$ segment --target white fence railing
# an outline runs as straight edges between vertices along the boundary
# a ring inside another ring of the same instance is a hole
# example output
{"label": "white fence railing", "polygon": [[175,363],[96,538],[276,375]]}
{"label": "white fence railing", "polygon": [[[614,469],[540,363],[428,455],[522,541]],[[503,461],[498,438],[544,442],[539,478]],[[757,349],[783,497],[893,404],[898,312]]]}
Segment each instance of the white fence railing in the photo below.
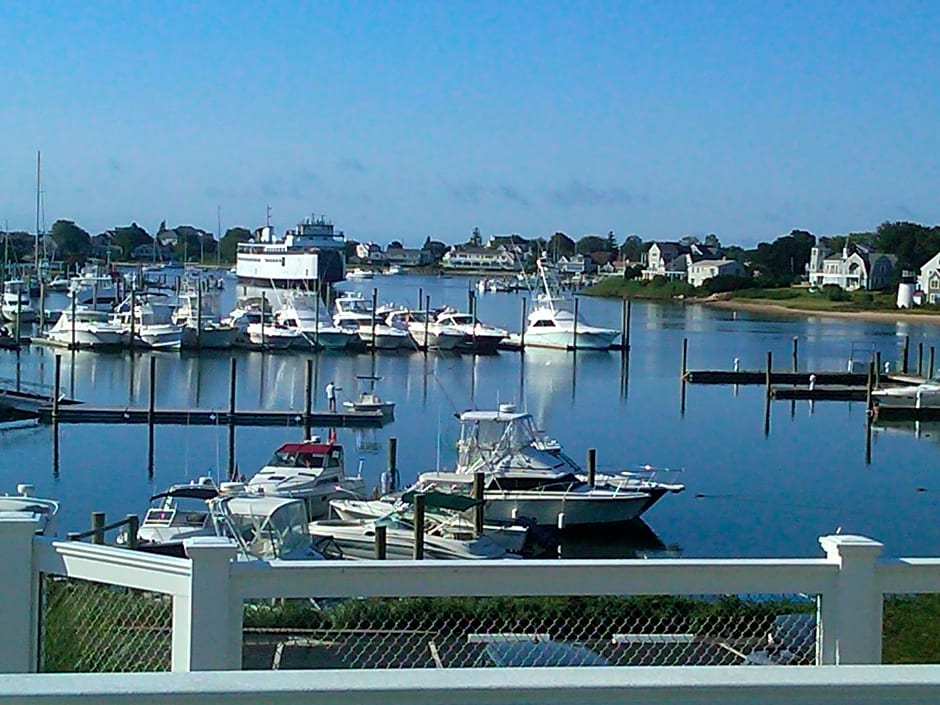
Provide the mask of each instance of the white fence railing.
{"label": "white fence railing", "polygon": [[[940,559],[880,559],[882,544],[864,537],[841,534],[819,538],[825,557],[806,559],[695,560],[578,560],[462,562],[236,562],[234,545],[226,539],[203,537],[187,541],[188,559],[162,557],[116,548],[50,540],[36,536],[29,515],[0,516],[0,598],[0,673],[27,673],[37,670],[40,574],[58,575],[166,594],[172,597],[172,671],[228,671],[241,669],[244,601],[253,598],[478,596],[779,594],[790,593],[817,595],[817,664],[879,664],[881,656],[882,608],[884,594],[940,592]],[[903,690],[908,677],[940,683],[937,670],[875,669],[885,675],[906,673],[896,685]],[[458,689],[452,675],[430,677],[440,687]],[[736,676],[730,680],[757,678],[755,687],[769,687],[773,679],[762,676]],[[579,678],[568,669],[557,669],[557,676],[572,684]],[[799,669],[801,676],[781,676],[784,680],[821,678]],[[392,701],[392,689],[370,702]],[[86,681],[99,688],[110,682],[106,679]],[[522,694],[527,678],[514,681]],[[616,676],[597,676],[599,684]],[[413,677],[399,674],[397,684]],[[179,688],[192,681],[178,680]]]}

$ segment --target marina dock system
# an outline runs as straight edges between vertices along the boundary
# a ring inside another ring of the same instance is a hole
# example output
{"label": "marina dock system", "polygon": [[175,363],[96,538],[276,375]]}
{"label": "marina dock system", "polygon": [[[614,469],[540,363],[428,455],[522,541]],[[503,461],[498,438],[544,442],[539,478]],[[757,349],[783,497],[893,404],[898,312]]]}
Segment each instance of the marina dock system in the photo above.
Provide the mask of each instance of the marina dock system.
{"label": "marina dock system", "polygon": [[54,412],[52,407],[44,407],[38,410],[39,423],[78,424],[124,424],[157,425],[222,426],[266,426],[297,427],[302,426],[350,428],[380,427],[383,423],[382,412],[352,412],[348,413],[321,411],[306,412],[298,411],[241,410],[237,411],[202,409],[162,409],[99,407],[82,405],[60,407]]}

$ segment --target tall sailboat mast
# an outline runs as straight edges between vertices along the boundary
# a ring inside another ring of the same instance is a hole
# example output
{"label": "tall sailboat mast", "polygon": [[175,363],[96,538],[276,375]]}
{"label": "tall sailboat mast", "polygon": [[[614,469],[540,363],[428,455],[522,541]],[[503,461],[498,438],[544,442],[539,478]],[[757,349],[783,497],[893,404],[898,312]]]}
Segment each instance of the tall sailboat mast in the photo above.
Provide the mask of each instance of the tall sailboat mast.
{"label": "tall sailboat mast", "polygon": [[36,235],[34,255],[34,262],[35,274],[38,282],[40,275],[40,264],[39,260],[40,244],[41,235],[40,230],[41,194],[41,151],[37,151],[37,176],[36,199]]}

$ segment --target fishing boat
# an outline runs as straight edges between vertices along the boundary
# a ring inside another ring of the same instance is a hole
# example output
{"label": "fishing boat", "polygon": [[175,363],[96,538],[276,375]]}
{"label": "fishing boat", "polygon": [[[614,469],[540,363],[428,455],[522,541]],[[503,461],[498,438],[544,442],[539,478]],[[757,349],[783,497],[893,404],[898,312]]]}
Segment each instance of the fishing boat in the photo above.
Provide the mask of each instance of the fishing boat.
{"label": "fishing boat", "polygon": [[172,322],[182,327],[181,346],[186,349],[204,348],[209,349],[230,349],[234,344],[240,331],[233,325],[222,321],[220,308],[221,296],[219,290],[204,289],[201,280],[186,280],[181,287],[178,297],[178,304],[172,315]]}
{"label": "fishing boat", "polygon": [[23,324],[34,322],[37,318],[37,311],[32,305],[28,285],[24,279],[11,279],[4,282],[2,297],[0,301],[0,312],[3,318],[11,322],[18,321]]}
{"label": "fishing boat", "polygon": [[333,325],[326,316],[326,307],[320,305],[318,294],[292,291],[286,294],[281,305],[274,313],[274,319],[281,326],[297,330],[306,346],[320,347],[330,350],[345,350],[360,340],[357,329],[353,330]]}
{"label": "fishing boat", "polygon": [[111,312],[120,301],[119,294],[115,277],[100,268],[88,265],[80,273],[70,279],[68,290],[68,297],[74,301],[76,306]]}
{"label": "fishing boat", "polygon": [[119,348],[126,346],[130,339],[130,335],[121,324],[113,321],[107,312],[81,307],[63,309],[56,322],[44,335],[50,342],[72,348],[94,349]]}
{"label": "fishing boat", "polygon": [[394,415],[395,402],[384,400],[375,392],[376,383],[383,378],[379,376],[363,375],[356,375],[359,391],[356,399],[343,401],[343,406],[351,412],[381,412],[383,416],[390,416]]}
{"label": "fishing boat", "polygon": [[35,497],[33,493],[35,489],[32,484],[22,483],[17,485],[15,495],[4,494],[0,496],[0,514],[15,512],[31,515],[36,523],[36,533],[47,536],[55,536],[57,525],[59,506],[57,501]]}
{"label": "fishing boat", "polygon": [[504,329],[485,324],[476,319],[472,314],[458,311],[451,308],[446,308],[436,315],[436,322],[443,326],[454,328],[465,335],[465,339],[457,346],[458,350],[480,354],[496,354],[499,344],[509,336],[509,332]]}
{"label": "fishing boat", "polygon": [[435,348],[440,350],[451,351],[465,345],[468,338],[467,334],[454,326],[441,323],[433,319],[431,313],[404,309],[396,309],[386,315],[385,321],[388,325],[407,332],[416,346],[421,349]]}
{"label": "fishing boat", "polygon": [[412,340],[407,332],[391,326],[387,325],[373,308],[371,302],[366,301],[359,292],[350,292],[337,297],[334,302],[335,312],[333,318],[334,325],[356,333],[364,342],[369,343],[376,349],[393,350],[412,347]]}
{"label": "fishing boat", "polygon": [[557,293],[557,289],[549,281],[546,270],[539,261],[538,265],[543,291],[538,295],[536,306],[528,316],[524,342],[528,346],[564,349],[609,350],[620,333],[616,330],[598,327],[587,324],[580,315],[576,317],[573,311],[567,308],[569,300]]}
{"label": "fishing boat", "polygon": [[319,436],[314,436],[309,439],[298,443],[287,443],[280,446],[274,453],[272,457],[247,483],[247,490],[273,496],[297,498],[304,501],[309,519],[314,520],[327,517],[331,500],[339,498],[363,498],[366,490],[361,474],[354,477],[345,474],[343,447],[335,442],[323,442]]}
{"label": "fishing boat", "polygon": [[132,292],[119,306],[111,319],[117,323],[126,331],[130,338],[130,345],[156,350],[180,350],[182,342],[182,326],[173,323],[172,318],[174,306],[165,293],[156,292]]}
{"label": "fishing boat", "polygon": [[297,345],[303,339],[297,329],[278,324],[274,317],[268,299],[261,297],[240,297],[236,307],[223,322],[238,329],[237,340],[241,344],[266,350],[286,350]]}

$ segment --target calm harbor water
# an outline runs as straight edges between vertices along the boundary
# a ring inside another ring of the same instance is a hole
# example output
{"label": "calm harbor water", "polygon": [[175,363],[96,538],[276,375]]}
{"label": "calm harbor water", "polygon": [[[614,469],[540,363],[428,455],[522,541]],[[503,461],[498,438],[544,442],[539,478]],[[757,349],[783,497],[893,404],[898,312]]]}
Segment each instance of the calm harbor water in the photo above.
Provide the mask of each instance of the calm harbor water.
{"label": "calm harbor water", "polygon": [[[315,408],[325,408],[323,388],[330,379],[343,388],[339,398],[355,395],[355,374],[381,374],[380,395],[397,403],[394,422],[373,431],[338,430],[350,472],[360,463],[368,485],[377,485],[384,465],[387,438],[399,438],[399,465],[404,483],[426,470],[453,466],[458,411],[512,401],[524,409],[577,460],[597,447],[599,470],[650,466],[672,470],[660,476],[687,484],[685,493],[665,497],[644,516],[649,531],[585,535],[566,543],[564,554],[606,556],[660,555],[738,557],[817,555],[817,536],[834,531],[865,534],[884,542],[891,555],[937,555],[940,551],[940,528],[935,520],[940,499],[937,465],[940,424],[907,424],[873,431],[871,462],[866,464],[866,417],[864,403],[773,402],[769,435],[764,432],[764,388],[689,386],[681,409],[679,374],[682,338],[688,337],[690,369],[729,369],[738,357],[742,369],[761,369],[770,350],[780,370],[791,367],[792,338],[799,338],[801,369],[844,370],[850,356],[879,351],[884,360],[896,360],[903,337],[910,335],[916,361],[917,342],[940,347],[940,329],[930,325],[892,324],[809,317],[777,317],[690,305],[636,303],[632,306],[632,344],[625,381],[620,354],[537,350],[478,358],[437,353],[315,354]],[[225,476],[228,436],[227,428],[157,426],[153,476],[149,476],[146,426],[62,425],[57,470],[53,461],[53,429],[42,427],[0,433],[0,491],[12,492],[18,482],[32,482],[38,494],[62,501],[60,533],[88,528],[91,511],[106,511],[110,519],[144,511],[149,496],[167,485],[208,474]],[[52,385],[55,352],[63,355],[62,387],[76,398],[93,404],[147,406],[150,354],[67,353],[34,345],[19,354],[0,350],[0,378]],[[223,408],[228,406],[229,354],[157,354],[157,406]],[[238,352],[237,404],[239,408],[303,409],[306,354]],[[368,295],[378,287],[380,300],[416,305],[420,289],[436,304],[467,308],[467,278],[400,276],[342,285]],[[235,459],[241,472],[250,476],[281,443],[299,438],[301,430],[285,428],[238,428]],[[479,295],[480,319],[519,331],[523,293]],[[579,308],[590,323],[620,328],[621,302],[582,298]],[[223,311],[234,305],[236,282],[229,278]]]}

